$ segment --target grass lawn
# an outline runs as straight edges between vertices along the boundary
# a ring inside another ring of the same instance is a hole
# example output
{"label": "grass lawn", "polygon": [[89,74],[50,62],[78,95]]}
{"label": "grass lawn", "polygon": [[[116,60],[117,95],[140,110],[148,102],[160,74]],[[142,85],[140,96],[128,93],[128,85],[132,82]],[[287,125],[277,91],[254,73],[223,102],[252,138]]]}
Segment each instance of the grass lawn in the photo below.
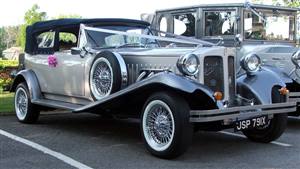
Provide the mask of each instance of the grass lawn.
{"label": "grass lawn", "polygon": [[13,113],[14,111],[14,107],[13,100],[14,94],[12,93],[6,92],[2,92],[0,89],[0,115],[2,114]]}

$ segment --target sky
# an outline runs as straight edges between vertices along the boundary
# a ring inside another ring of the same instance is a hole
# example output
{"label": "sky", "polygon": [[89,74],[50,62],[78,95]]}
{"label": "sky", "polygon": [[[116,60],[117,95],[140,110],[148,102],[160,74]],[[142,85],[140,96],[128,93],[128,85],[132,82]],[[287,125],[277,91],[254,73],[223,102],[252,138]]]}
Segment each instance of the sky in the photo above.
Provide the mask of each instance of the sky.
{"label": "sky", "polygon": [[[46,12],[49,18],[57,16],[61,14],[77,14],[85,18],[123,18],[140,19],[140,13],[153,13],[157,9],[162,9],[194,5],[198,4],[217,3],[244,3],[246,0],[5,0],[1,2],[0,19],[0,26],[6,26],[22,24],[23,22],[24,13],[34,5],[32,4],[38,4],[40,7],[40,11]],[[265,0],[270,1],[272,0]]]}

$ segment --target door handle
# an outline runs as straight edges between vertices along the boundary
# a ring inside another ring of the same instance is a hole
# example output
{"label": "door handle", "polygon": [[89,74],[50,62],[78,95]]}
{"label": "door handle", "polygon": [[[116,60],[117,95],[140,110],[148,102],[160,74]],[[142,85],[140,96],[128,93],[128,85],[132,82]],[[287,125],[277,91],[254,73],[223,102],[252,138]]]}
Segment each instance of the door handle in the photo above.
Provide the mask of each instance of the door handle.
{"label": "door handle", "polygon": [[281,57],[272,57],[272,60],[283,60],[283,58]]}

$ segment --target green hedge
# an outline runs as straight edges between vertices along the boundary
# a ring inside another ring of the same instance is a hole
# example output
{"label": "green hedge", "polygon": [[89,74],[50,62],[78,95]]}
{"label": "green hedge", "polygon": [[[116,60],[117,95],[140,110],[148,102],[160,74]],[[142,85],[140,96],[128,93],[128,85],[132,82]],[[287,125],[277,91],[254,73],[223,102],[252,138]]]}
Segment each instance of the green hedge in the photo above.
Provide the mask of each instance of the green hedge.
{"label": "green hedge", "polygon": [[4,88],[11,85],[13,80],[12,79],[10,76],[11,70],[13,69],[5,69],[8,68],[13,68],[17,69],[18,65],[18,61],[12,60],[0,60],[0,89]]}
{"label": "green hedge", "polygon": [[0,58],[0,70],[3,70],[7,67],[17,67],[18,65],[18,61],[14,60],[1,60]]}

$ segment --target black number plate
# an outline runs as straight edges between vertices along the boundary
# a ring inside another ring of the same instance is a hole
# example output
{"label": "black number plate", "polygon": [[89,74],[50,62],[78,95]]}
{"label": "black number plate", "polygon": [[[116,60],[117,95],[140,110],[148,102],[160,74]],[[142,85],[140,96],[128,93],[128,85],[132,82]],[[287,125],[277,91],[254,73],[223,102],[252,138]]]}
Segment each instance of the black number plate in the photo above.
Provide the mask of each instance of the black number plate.
{"label": "black number plate", "polygon": [[260,116],[262,117],[257,117],[250,119],[243,120],[237,121],[235,126],[235,130],[238,131],[249,129],[252,129],[258,127],[262,127],[268,124],[268,117],[266,116]]}

